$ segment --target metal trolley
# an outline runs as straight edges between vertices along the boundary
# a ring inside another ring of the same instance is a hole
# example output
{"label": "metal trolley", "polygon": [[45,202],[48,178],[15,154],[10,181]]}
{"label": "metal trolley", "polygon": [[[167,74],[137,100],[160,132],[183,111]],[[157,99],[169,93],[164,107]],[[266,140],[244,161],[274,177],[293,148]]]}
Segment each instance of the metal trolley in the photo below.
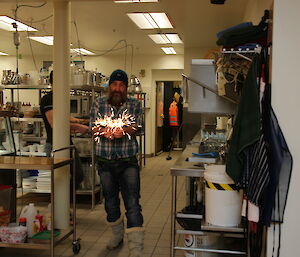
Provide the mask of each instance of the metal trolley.
{"label": "metal trolley", "polygon": [[[75,255],[79,253],[81,248],[80,241],[76,234],[76,201],[75,178],[76,174],[75,169],[75,152],[74,146],[70,146],[58,149],[52,151],[51,157],[32,157],[10,156],[0,156],[0,170],[11,170],[22,169],[38,169],[49,170],[51,173],[51,221],[52,227],[50,235],[50,256],[54,257],[54,247],[67,238],[73,234],[72,250]],[[54,170],[58,168],[62,167],[69,164],[73,164],[72,167],[73,207],[73,225],[70,229],[66,230],[61,230],[60,236],[56,238],[54,236],[54,231],[53,227],[54,221]],[[33,249],[42,249],[46,250],[49,249],[49,244],[45,243],[39,243],[31,242],[29,239],[27,243],[6,243],[0,242],[0,247],[14,248]],[[72,149],[72,158],[55,158],[54,154],[61,151],[67,150]]]}

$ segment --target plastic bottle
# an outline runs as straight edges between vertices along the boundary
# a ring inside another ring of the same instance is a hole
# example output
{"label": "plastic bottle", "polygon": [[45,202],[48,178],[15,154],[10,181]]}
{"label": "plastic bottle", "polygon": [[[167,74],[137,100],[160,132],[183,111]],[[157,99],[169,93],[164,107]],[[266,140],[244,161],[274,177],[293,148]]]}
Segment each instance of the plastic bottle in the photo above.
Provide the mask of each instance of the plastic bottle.
{"label": "plastic bottle", "polygon": [[34,227],[34,231],[35,233],[40,232],[44,230],[43,225],[43,216],[39,214],[39,211],[37,211],[37,215],[35,216]]}
{"label": "plastic bottle", "polygon": [[50,230],[52,229],[51,220],[51,202],[48,206],[48,210],[46,214],[45,213],[44,222],[44,229],[46,230]]}
{"label": "plastic bottle", "polygon": [[20,217],[22,217],[26,218],[26,226],[28,230],[28,237],[32,237],[34,233],[33,234],[33,229],[35,217],[37,214],[37,210],[35,206],[34,207],[34,203],[30,203],[30,204],[26,206],[22,209]]}
{"label": "plastic bottle", "polygon": [[25,217],[20,217],[19,220],[19,226],[25,226],[26,228],[26,225],[27,221]]}
{"label": "plastic bottle", "polygon": [[39,232],[40,232],[40,222],[36,217],[33,223],[33,234],[35,234]]}

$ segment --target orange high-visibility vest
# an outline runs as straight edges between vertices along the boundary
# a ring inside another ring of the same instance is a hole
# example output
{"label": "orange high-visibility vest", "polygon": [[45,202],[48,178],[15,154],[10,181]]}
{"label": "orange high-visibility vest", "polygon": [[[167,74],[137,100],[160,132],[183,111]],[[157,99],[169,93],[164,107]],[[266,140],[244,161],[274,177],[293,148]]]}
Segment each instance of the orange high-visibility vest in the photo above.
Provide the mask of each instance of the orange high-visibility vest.
{"label": "orange high-visibility vest", "polygon": [[174,100],[170,105],[169,110],[169,122],[170,126],[179,126],[178,119],[178,109],[177,104]]}

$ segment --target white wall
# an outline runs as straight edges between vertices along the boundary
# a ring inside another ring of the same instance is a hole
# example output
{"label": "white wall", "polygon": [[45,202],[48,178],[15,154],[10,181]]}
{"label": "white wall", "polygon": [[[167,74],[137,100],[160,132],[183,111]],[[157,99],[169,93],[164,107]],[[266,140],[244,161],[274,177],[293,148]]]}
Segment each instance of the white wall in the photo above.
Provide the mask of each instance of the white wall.
{"label": "white wall", "polygon": [[273,0],[250,0],[252,1],[248,1],[248,6],[247,4],[246,12],[244,16],[244,21],[250,21],[255,25],[256,25],[260,22],[261,18],[264,14],[264,10],[266,9],[270,9]]}
{"label": "white wall", "polygon": [[[151,56],[143,55],[141,56],[135,56],[133,60],[132,73],[138,76],[141,81],[143,87],[151,87],[152,77],[151,73],[152,69],[183,69],[183,55],[166,56]],[[125,69],[124,64],[124,56],[104,56],[102,57],[91,57],[85,58],[86,62],[86,69],[88,70],[97,68],[97,70],[109,76],[112,71],[118,68],[125,70],[128,74],[131,74],[131,67],[130,58],[127,62],[126,69]],[[140,69],[145,69],[145,77],[139,77]]]}
{"label": "white wall", "polygon": [[217,49],[213,47],[211,48],[200,48],[192,47],[194,48],[188,47],[187,46],[184,50],[185,54],[184,55],[184,74],[189,76],[190,74],[191,60],[194,59],[201,59],[205,58],[206,55],[211,52],[212,49]]}
{"label": "white wall", "polygon": [[[300,186],[299,188],[300,175],[299,171],[300,167],[300,149],[299,130],[300,126],[299,111],[300,107],[299,100],[300,90],[299,65],[300,51],[299,53],[300,37],[299,30],[295,29],[295,25],[300,23],[300,1],[290,0],[280,1],[281,0],[274,0],[273,42],[272,83],[273,84],[272,99],[273,107],[275,111],[286,140],[293,157],[293,169],[284,222],[282,226],[281,253],[281,257],[293,257],[300,256],[299,239],[300,224],[299,220],[300,206],[299,198],[300,194]],[[272,236],[272,230],[270,230],[268,235]],[[271,239],[268,246],[272,245]],[[267,255],[271,257],[271,252]]]}

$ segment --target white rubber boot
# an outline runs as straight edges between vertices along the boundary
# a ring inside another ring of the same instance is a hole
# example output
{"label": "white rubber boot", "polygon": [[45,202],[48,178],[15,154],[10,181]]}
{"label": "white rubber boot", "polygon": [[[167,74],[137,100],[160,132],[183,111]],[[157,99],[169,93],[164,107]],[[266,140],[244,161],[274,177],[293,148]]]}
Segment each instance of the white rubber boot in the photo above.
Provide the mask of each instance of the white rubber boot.
{"label": "white rubber boot", "polygon": [[129,257],[141,257],[143,256],[144,240],[144,232],[145,232],[143,227],[135,227],[127,229],[126,228],[126,233],[128,237],[128,241],[129,253],[130,253]]}
{"label": "white rubber boot", "polygon": [[108,222],[108,223],[111,228],[112,234],[110,239],[106,247],[108,250],[112,250],[117,248],[121,246],[123,244],[124,230],[124,225],[123,216],[121,216],[117,221],[113,222]]}

